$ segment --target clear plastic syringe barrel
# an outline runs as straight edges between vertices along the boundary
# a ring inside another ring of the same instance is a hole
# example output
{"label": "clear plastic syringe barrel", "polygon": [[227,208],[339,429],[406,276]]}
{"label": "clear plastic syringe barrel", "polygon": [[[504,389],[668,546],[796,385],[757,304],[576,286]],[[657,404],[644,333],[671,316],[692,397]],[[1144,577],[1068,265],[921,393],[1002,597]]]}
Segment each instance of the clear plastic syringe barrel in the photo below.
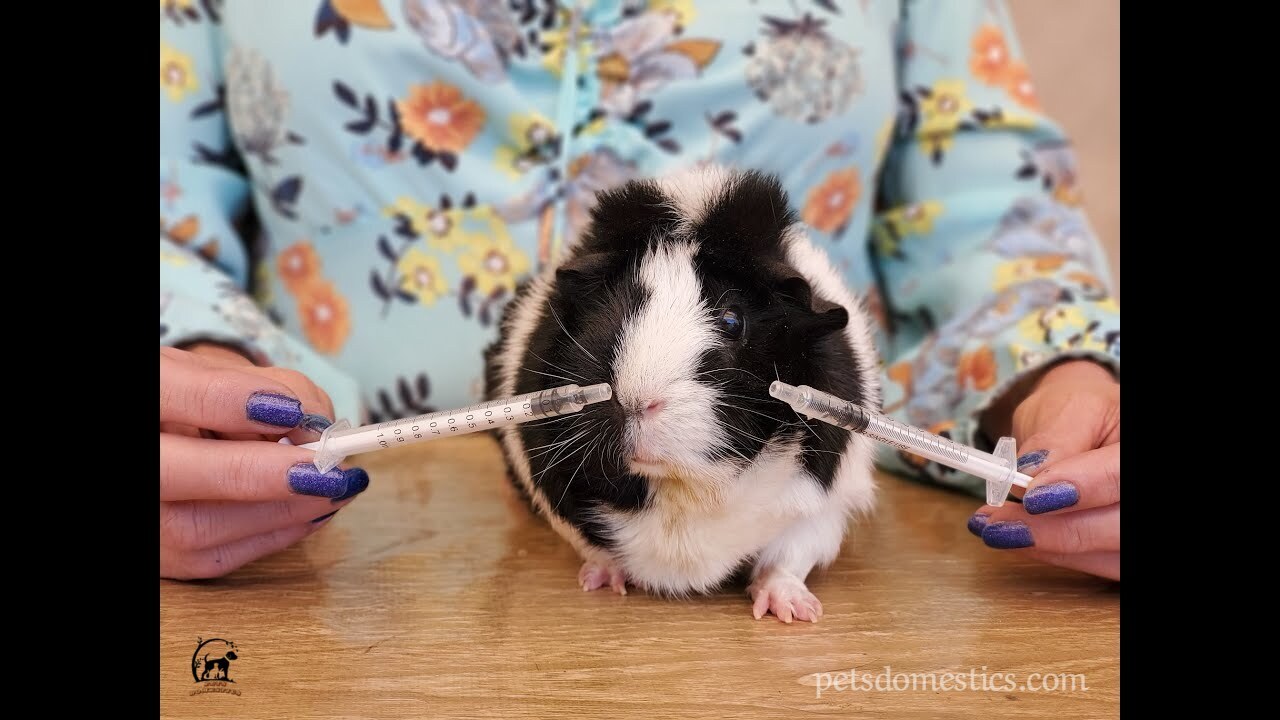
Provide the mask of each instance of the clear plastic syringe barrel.
{"label": "clear plastic syringe barrel", "polygon": [[[995,489],[1003,487],[1005,493],[1011,483],[1025,487],[1029,478],[1017,472],[1015,462],[976,450],[934,434],[899,422],[880,414],[868,411],[855,404],[805,385],[793,386],[775,381],[768,390],[772,396],[789,404],[798,412],[823,421],[870,437],[878,441],[995,483]],[[998,492],[1002,503],[1004,493]]]}
{"label": "clear plastic syringe barrel", "polygon": [[583,387],[573,384],[482,403],[461,409],[440,411],[414,417],[354,428],[342,420],[327,429],[319,441],[301,447],[316,450],[314,465],[325,473],[350,455],[493,429],[580,411],[587,405],[611,399],[612,391],[608,383]]}

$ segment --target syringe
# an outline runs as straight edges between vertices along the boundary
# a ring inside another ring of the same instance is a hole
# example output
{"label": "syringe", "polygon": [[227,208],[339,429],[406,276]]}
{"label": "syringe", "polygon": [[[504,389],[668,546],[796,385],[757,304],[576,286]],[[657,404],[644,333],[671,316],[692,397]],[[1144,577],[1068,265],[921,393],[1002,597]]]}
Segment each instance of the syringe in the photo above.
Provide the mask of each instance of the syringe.
{"label": "syringe", "polygon": [[485,402],[465,408],[440,411],[413,417],[353,428],[347,420],[339,420],[324,431],[319,441],[299,446],[316,451],[313,463],[322,472],[329,471],[350,455],[447,437],[494,429],[540,419],[578,412],[588,405],[608,400],[613,396],[609,384],[598,384],[585,387],[572,384],[508,398]]}
{"label": "syringe", "polygon": [[986,453],[867,410],[840,398],[805,385],[794,386],[776,380],[768,387],[771,396],[788,404],[797,412],[818,420],[862,434],[881,442],[986,480],[987,503],[995,507],[1002,507],[1012,484],[1026,489],[1031,478],[1016,470],[1016,443],[1013,437],[1000,438],[993,453]]}

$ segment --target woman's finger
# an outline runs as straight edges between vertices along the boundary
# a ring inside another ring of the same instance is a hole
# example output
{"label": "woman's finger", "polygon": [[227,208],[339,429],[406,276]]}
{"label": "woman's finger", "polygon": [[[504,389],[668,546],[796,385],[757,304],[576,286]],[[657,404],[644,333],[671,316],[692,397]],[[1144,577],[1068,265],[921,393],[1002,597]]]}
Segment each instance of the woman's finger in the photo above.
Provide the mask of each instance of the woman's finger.
{"label": "woman's finger", "polygon": [[287,548],[318,529],[323,523],[307,523],[260,534],[208,549],[192,551],[183,551],[161,545],[160,556],[160,576],[164,578],[184,580],[221,577],[255,560]]}
{"label": "woman's finger", "polygon": [[192,551],[214,547],[255,535],[324,519],[343,507],[368,487],[366,481],[352,484],[344,496],[337,498],[296,497],[286,500],[253,503],[216,501],[160,502],[160,536],[162,544],[184,551]]}
{"label": "woman's finger", "polygon": [[1018,470],[1033,477],[1047,470],[1058,462],[1118,440],[1110,440],[1107,429],[1118,412],[1118,386],[1114,393],[1070,393],[1065,396],[1039,397],[1043,394],[1060,391],[1048,386],[1037,391],[1036,396],[1019,405],[1013,415],[1013,433],[1018,442]]}
{"label": "woman's finger", "polygon": [[1112,505],[1120,502],[1120,444],[1116,443],[1064,459],[1041,472],[1030,484],[1022,499],[1023,508],[1031,515],[1041,515],[1060,511],[1069,512]]}
{"label": "woman's finger", "polygon": [[282,500],[298,495],[334,498],[345,496],[350,488],[368,484],[368,475],[360,468],[336,469],[321,474],[312,463],[314,452],[276,443],[201,439],[160,433],[160,500],[167,502],[198,500],[220,500],[260,502]]}
{"label": "woman's finger", "polygon": [[1120,550],[1120,504],[1049,516],[1036,516],[1028,514],[1021,506],[1007,505],[988,514],[981,510],[970,519],[969,527],[987,546],[998,549],[1019,549],[1033,547],[1040,551],[1069,554]]}
{"label": "woman's finger", "polygon": [[1120,580],[1120,552],[1096,552],[1069,554],[1050,553],[1034,550],[1025,551],[1027,555],[1048,564],[1088,573],[1096,576],[1118,581]]}
{"label": "woman's finger", "polygon": [[[160,359],[160,423],[177,423],[226,433],[284,433],[303,424],[308,409],[289,386],[258,371],[218,367],[206,362],[189,362],[162,352]],[[331,412],[331,405],[326,404],[313,409]]]}

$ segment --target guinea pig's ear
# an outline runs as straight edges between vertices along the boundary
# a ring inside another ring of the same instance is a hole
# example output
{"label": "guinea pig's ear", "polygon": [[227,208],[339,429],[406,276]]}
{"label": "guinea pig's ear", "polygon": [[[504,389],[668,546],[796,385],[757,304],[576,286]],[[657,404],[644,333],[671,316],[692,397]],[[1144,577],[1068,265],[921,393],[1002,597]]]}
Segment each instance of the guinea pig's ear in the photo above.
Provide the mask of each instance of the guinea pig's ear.
{"label": "guinea pig's ear", "polygon": [[784,279],[775,286],[775,294],[789,298],[802,307],[809,307],[812,296],[812,291],[808,282],[802,277],[793,275]]}
{"label": "guinea pig's ear", "polygon": [[848,325],[849,316],[848,311],[843,307],[828,303],[823,303],[830,306],[825,310],[815,310],[808,314],[804,314],[791,325],[801,335],[810,339],[816,339],[844,329]]}
{"label": "guinea pig's ear", "polygon": [[791,302],[786,302],[795,308],[795,312],[789,315],[789,324],[792,332],[802,337],[815,339],[846,328],[850,316],[844,307],[814,295],[808,282],[800,276],[789,276],[776,285],[775,293]]}
{"label": "guinea pig's ear", "polygon": [[576,256],[567,260],[556,269],[556,283],[562,297],[576,297],[592,289],[600,280],[605,271],[608,258],[607,253],[592,253]]}

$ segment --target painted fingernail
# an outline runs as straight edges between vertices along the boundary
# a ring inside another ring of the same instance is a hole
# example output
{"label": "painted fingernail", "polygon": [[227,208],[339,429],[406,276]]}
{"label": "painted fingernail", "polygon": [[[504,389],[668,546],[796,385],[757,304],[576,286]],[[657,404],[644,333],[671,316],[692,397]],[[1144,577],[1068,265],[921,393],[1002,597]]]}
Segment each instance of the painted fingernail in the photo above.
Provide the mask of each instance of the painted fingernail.
{"label": "painted fingernail", "polygon": [[368,475],[362,470],[355,468],[348,470],[333,469],[325,473],[320,473],[312,463],[300,463],[291,467],[288,473],[289,486],[293,492],[303,495],[343,499],[350,496],[349,492],[352,487],[359,486],[361,491],[368,486]]}
{"label": "painted fingernail", "polygon": [[311,524],[316,525],[321,524],[333,517],[340,510],[335,510],[331,512],[316,518],[311,521],[310,520]]}
{"label": "painted fingernail", "polygon": [[342,495],[333,499],[335,503],[349,499],[365,491],[369,487],[370,478],[367,472],[359,468],[352,468],[344,472],[347,476],[347,491]]}
{"label": "painted fingernail", "polygon": [[250,420],[278,427],[294,428],[303,418],[302,406],[299,400],[282,395],[272,393],[258,392],[249,397],[246,407],[246,416]]}
{"label": "painted fingernail", "polygon": [[1079,500],[1078,492],[1074,485],[1068,482],[1057,482],[1036,487],[1029,490],[1024,494],[1023,501],[1024,509],[1031,514],[1040,514],[1073,506],[1077,504]]}
{"label": "painted fingernail", "polygon": [[1034,470],[1040,467],[1047,459],[1049,455],[1049,450],[1036,450],[1022,455],[1017,460],[1017,467],[1018,471]]}
{"label": "painted fingernail", "polygon": [[967,527],[970,532],[977,537],[981,537],[983,530],[989,522],[991,518],[986,514],[976,513],[969,518],[967,523]]}
{"label": "painted fingernail", "polygon": [[982,531],[981,536],[985,545],[997,549],[1014,549],[1030,547],[1035,544],[1029,528],[1026,524],[1018,521],[1003,521],[988,524]]}
{"label": "painted fingernail", "polygon": [[333,424],[333,421],[323,415],[307,413],[303,416],[298,426],[303,429],[315,432],[320,433]]}

